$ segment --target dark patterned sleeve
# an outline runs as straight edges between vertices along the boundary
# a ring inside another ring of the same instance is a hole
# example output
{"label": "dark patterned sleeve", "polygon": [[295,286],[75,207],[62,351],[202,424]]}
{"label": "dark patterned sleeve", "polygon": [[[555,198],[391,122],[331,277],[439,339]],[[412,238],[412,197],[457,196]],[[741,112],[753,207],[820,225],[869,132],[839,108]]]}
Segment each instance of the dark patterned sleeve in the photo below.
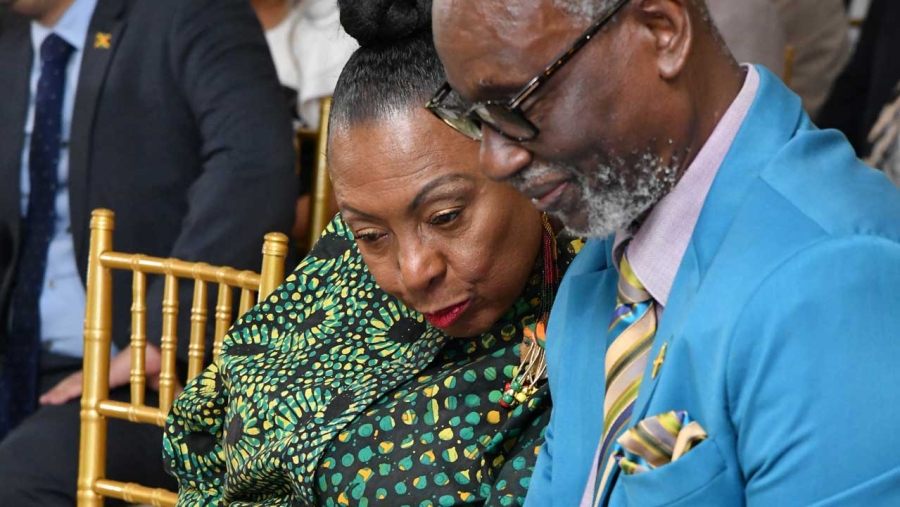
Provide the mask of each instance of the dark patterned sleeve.
{"label": "dark patterned sleeve", "polygon": [[544,432],[550,419],[550,405],[549,388],[545,385],[524,404],[515,408],[507,424],[509,428],[503,430],[503,438],[495,438],[496,446],[489,445],[485,457],[489,480],[482,483],[482,495],[485,499],[484,507],[500,507],[523,506],[530,481],[537,459],[538,453],[544,441]]}
{"label": "dark patterned sleeve", "polygon": [[219,370],[219,363],[214,363],[189,383],[183,393],[176,399],[168,418],[163,445],[164,463],[169,473],[177,478],[179,486],[178,505],[191,506],[201,505],[208,506],[220,505],[223,499],[223,489],[227,467],[222,446],[223,427],[228,401]]}
{"label": "dark patterned sleeve", "polygon": [[[224,505],[224,495],[227,477],[227,459],[222,445],[232,391],[226,366],[229,350],[246,325],[254,321],[254,316],[262,311],[258,305],[239,319],[225,337],[222,355],[200,375],[189,382],[181,395],[176,399],[168,416],[163,443],[163,457],[168,473],[176,477],[179,485],[178,506],[211,506]],[[352,235],[340,219],[336,217],[316,244],[312,252],[300,264],[294,272],[304,272],[308,267],[326,271],[331,264],[323,260],[339,258],[355,246]]]}

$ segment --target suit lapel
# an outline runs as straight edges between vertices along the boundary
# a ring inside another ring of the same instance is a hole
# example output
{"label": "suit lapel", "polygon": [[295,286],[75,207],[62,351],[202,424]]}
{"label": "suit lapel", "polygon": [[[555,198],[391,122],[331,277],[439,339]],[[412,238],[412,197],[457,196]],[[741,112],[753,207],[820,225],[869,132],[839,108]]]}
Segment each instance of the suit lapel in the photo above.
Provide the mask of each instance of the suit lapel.
{"label": "suit lapel", "polygon": [[[551,313],[550,331],[548,336],[548,357],[559,357],[559,364],[553,369],[560,377],[552,381],[567,386],[583,386],[584,388],[564,395],[577,397],[577,404],[586,408],[584,417],[572,422],[577,428],[581,424],[594,429],[598,440],[602,424],[597,424],[594,416],[602,420],[603,394],[606,388],[603,369],[608,331],[608,319],[612,314],[615,304],[617,273],[610,260],[610,241],[589,241],[570,267]],[[568,366],[586,360],[597,366],[588,370]],[[556,349],[552,355],[549,349]]]}
{"label": "suit lapel", "polygon": [[[19,217],[20,195],[21,158],[25,140],[24,129],[28,107],[29,95],[29,83],[33,57],[30,35],[30,23],[23,18],[9,15],[0,30],[0,60],[5,68],[0,73],[0,87],[6,98],[0,101],[0,181],[4,182],[0,187],[0,205],[2,209],[0,217]],[[18,236],[18,221],[10,218],[14,236]]]}
{"label": "suit lapel", "polygon": [[585,312],[581,315],[571,314],[566,315],[569,320],[566,332],[576,337],[572,342],[579,342],[579,355],[585,354],[581,357],[594,357],[598,366],[596,379],[585,392],[590,398],[589,402],[596,403],[596,393],[604,393],[606,388],[605,383],[604,364],[607,345],[609,320],[615,308],[616,295],[617,271],[612,268],[574,277],[570,286],[573,294],[577,294],[579,298],[590,303],[579,307]]}
{"label": "suit lapel", "polygon": [[126,25],[124,13],[125,9],[125,2],[121,0],[99,0],[93,16],[85,44],[74,109],[70,150],[70,209],[72,216],[72,226],[76,252],[76,256],[85,249],[88,236],[89,194],[91,151],[98,102],[102,94],[110,62],[114,57]]}

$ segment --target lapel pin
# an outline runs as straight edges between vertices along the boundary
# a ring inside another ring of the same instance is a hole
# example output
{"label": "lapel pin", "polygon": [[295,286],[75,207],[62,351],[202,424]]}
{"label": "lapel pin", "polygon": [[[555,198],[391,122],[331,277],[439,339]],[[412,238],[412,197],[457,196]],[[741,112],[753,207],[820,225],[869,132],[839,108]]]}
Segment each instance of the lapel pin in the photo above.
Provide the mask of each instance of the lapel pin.
{"label": "lapel pin", "polygon": [[97,32],[94,43],[94,49],[111,49],[111,42],[112,34],[104,32]]}
{"label": "lapel pin", "polygon": [[651,379],[655,380],[658,375],[659,370],[664,362],[667,349],[667,343],[664,343],[661,348],[657,357],[653,362],[653,368],[651,376]]}

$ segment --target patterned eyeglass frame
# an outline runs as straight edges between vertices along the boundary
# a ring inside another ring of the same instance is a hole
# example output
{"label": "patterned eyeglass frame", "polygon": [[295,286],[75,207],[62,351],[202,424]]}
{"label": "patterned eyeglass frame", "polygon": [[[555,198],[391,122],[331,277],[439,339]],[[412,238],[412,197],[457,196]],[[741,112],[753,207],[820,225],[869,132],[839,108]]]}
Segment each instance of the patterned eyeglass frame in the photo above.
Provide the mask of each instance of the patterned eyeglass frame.
{"label": "patterned eyeglass frame", "polygon": [[[595,22],[566,50],[525,85],[515,96],[508,100],[489,100],[475,103],[467,109],[452,110],[440,105],[453,89],[446,81],[425,106],[432,113],[453,129],[475,140],[481,140],[480,125],[485,124],[504,137],[515,142],[524,142],[534,140],[540,131],[525,115],[520,106],[540,87],[545,83],[600,31],[618,12],[630,0],[618,0],[616,4]],[[530,130],[532,134],[525,136],[514,136],[504,132],[498,122],[491,117],[485,118],[475,114],[476,109],[490,113],[488,106],[501,108],[505,114],[517,120],[523,126]],[[467,119],[476,126],[472,131],[479,132],[478,137],[472,137],[454,123],[454,118],[444,117],[443,110],[450,110],[460,119]]]}

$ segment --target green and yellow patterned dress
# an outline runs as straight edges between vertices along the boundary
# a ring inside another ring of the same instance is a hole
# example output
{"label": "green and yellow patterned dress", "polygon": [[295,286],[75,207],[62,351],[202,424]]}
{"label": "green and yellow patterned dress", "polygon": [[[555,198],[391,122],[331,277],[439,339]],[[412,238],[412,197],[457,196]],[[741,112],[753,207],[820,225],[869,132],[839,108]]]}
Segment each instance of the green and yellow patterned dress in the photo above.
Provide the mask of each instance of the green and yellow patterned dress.
{"label": "green and yellow patterned dress", "polygon": [[[542,269],[538,266],[523,295],[489,333],[470,339],[450,338],[381,290],[364,265],[348,227],[336,218],[311,253],[268,299],[239,319],[226,337],[221,357],[188,385],[174,405],[167,423],[164,450],[166,464],[180,483],[179,506],[286,506],[445,506],[468,505],[510,506],[522,505],[550,411],[549,390],[544,386],[524,403],[509,410],[497,404],[518,363],[524,327],[539,317]],[[559,241],[558,267],[564,270],[582,244],[578,240]]]}

